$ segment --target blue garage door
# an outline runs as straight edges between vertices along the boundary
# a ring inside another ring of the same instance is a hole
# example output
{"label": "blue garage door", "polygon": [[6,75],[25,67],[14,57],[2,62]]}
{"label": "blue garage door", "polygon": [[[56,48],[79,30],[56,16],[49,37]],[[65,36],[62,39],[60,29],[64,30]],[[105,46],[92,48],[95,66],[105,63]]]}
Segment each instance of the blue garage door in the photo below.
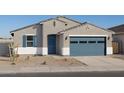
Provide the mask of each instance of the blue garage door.
{"label": "blue garage door", "polygon": [[56,35],[49,35],[48,38],[48,54],[56,54]]}
{"label": "blue garage door", "polygon": [[73,56],[99,56],[106,55],[106,38],[104,37],[70,37],[70,55]]}

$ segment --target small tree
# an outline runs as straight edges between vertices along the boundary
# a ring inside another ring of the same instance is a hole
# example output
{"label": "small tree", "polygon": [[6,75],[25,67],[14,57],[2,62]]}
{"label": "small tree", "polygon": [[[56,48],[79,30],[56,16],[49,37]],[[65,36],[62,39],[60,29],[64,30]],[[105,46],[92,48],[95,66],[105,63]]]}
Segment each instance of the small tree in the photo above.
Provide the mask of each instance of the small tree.
{"label": "small tree", "polygon": [[15,62],[16,60],[17,62],[17,59],[18,55],[17,57],[18,47],[14,47],[14,43],[10,43],[12,44],[9,44],[9,50],[10,60],[14,66]]}

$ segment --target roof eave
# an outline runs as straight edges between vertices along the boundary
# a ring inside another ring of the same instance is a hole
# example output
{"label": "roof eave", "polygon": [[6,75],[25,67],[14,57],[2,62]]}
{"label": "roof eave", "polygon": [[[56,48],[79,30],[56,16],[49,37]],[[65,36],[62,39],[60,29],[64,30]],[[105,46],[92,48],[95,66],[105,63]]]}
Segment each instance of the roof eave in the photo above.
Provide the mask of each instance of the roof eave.
{"label": "roof eave", "polygon": [[30,25],[17,29],[9,32],[12,33],[13,33],[20,30],[30,27],[36,25],[40,24],[39,23],[35,23],[35,24]]}
{"label": "roof eave", "polygon": [[111,30],[107,30],[107,31],[113,33],[111,34],[115,34],[115,32]]}
{"label": "roof eave", "polygon": [[108,28],[110,30],[117,28],[124,26],[124,24],[120,24],[122,25],[118,25]]}

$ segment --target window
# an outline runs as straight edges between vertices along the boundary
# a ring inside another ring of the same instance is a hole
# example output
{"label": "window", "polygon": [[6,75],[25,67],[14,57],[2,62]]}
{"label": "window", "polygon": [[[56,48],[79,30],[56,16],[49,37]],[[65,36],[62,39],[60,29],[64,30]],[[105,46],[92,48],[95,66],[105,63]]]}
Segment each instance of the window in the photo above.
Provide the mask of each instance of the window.
{"label": "window", "polygon": [[29,36],[24,36],[23,39],[23,47],[36,47],[37,45],[37,41],[36,36],[33,36],[29,35],[31,36],[27,35]]}
{"label": "window", "polygon": [[33,36],[27,36],[27,41],[32,41],[33,40]]}
{"label": "window", "polygon": [[96,43],[96,41],[88,41],[88,43]]}
{"label": "window", "polygon": [[33,47],[34,39],[33,41],[33,36],[27,36],[26,41],[26,47]]}
{"label": "window", "polygon": [[79,42],[77,41],[70,41],[70,43],[71,43],[75,44]]}
{"label": "window", "polygon": [[84,44],[82,43],[87,43],[87,41],[79,41],[79,43]]}
{"label": "window", "polygon": [[105,43],[105,41],[97,41],[97,43]]}

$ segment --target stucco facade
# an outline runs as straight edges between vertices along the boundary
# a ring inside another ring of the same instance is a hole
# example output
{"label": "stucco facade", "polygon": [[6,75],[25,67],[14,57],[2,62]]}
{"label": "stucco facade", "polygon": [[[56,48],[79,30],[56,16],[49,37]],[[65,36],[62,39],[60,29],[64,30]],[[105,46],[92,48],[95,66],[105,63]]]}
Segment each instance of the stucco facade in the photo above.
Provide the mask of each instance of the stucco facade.
{"label": "stucco facade", "polygon": [[[73,36],[81,36],[85,37],[86,36],[102,37],[106,37],[106,53],[108,54],[112,54],[112,34],[114,34],[110,31],[93,25],[88,23],[81,23],[61,16],[59,17],[48,20],[40,22],[36,24],[32,25],[19,29],[16,30],[11,32],[11,33],[13,36],[14,41],[14,45],[18,47],[18,54],[35,54],[48,55],[48,36],[51,35],[56,35],[56,54],[65,55],[70,55],[70,37]],[[37,46],[35,47],[23,47],[23,36],[26,35],[35,35],[37,38]]]}
{"label": "stucco facade", "polygon": [[61,50],[61,51],[65,51],[69,54],[67,55],[71,54],[69,53],[70,39],[71,36],[78,36],[76,37],[80,36],[84,36],[83,37],[89,36],[90,37],[91,36],[100,37],[98,36],[102,37],[106,37],[107,45],[106,43],[107,47],[107,52],[106,50],[107,54],[112,54],[112,32],[106,31],[98,27],[96,27],[90,24],[86,23],[81,25],[80,25],[74,28],[67,30],[66,30],[60,33],[63,33],[63,38],[65,38],[67,37],[67,40],[65,40],[63,39],[63,43],[64,41],[63,46]]}
{"label": "stucco facade", "polygon": [[119,43],[119,53],[124,54],[124,25],[122,24],[123,25],[119,25],[114,27],[108,28],[111,30],[115,32],[115,34],[113,36],[113,41],[115,41]]}

